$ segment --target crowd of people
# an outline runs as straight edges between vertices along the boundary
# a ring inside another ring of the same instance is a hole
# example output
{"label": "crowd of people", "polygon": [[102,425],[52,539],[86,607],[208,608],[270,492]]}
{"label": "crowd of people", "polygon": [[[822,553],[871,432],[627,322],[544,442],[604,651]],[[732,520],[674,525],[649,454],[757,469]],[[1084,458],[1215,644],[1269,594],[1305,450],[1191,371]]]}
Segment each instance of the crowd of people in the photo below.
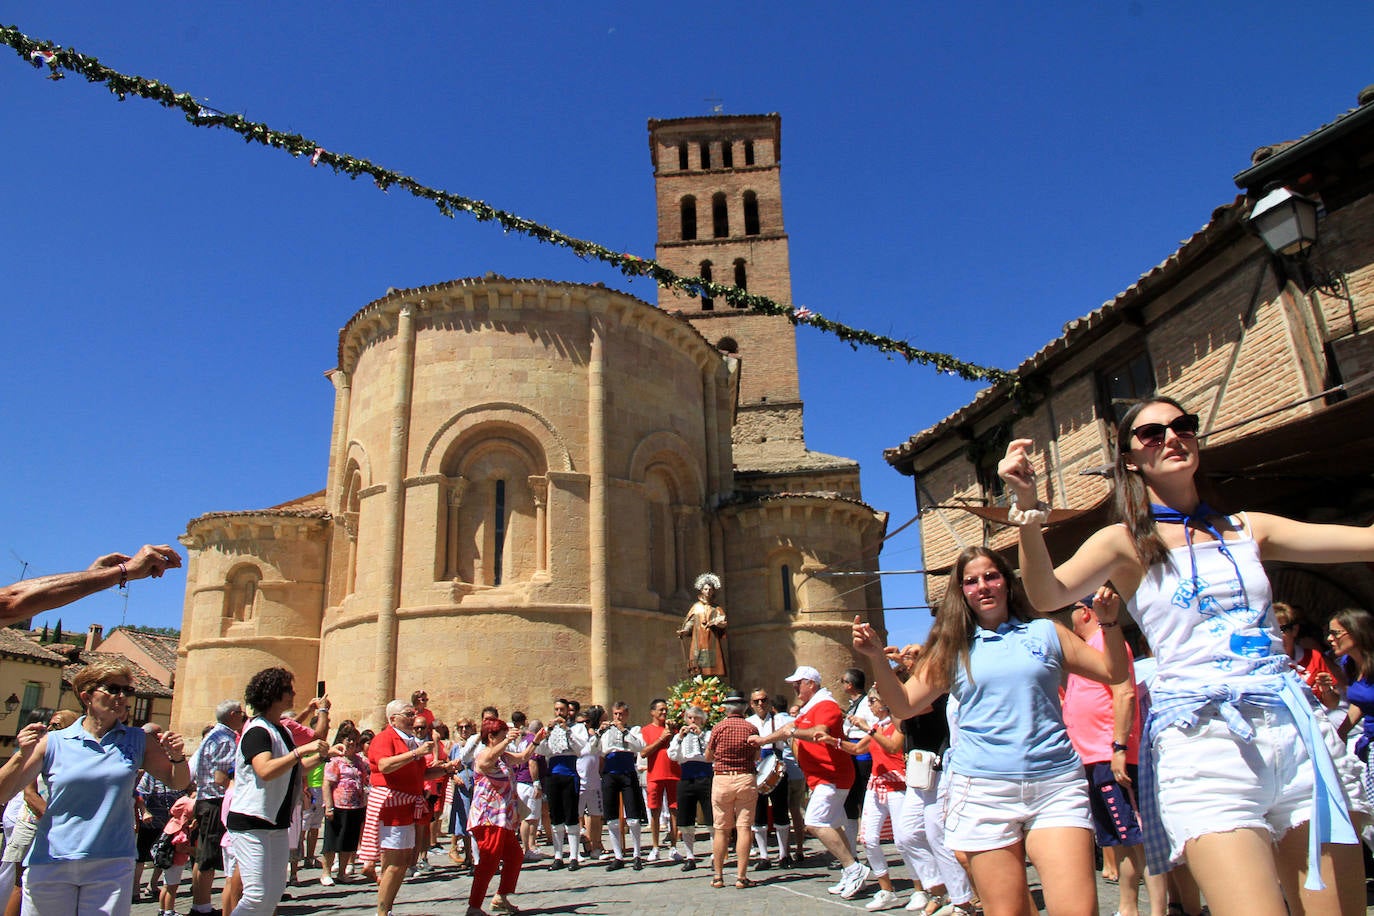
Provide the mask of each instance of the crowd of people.
{"label": "crowd of people", "polygon": [[[85,713],[78,718],[38,709],[0,771],[0,801],[7,802],[0,893],[9,913],[126,913],[149,865],[163,915],[173,914],[185,864],[191,864],[190,913],[211,913],[215,874],[223,873],[222,913],[271,914],[303,866],[321,866],[320,883],[376,882],[378,916],[388,916],[407,878],[430,870],[448,832],[451,876],[468,879],[467,916],[513,912],[522,869],[702,867],[709,829],[710,887],[750,890],[766,871],[832,863],[839,876],[826,890],[876,911],[900,907],[929,916],[1034,916],[1026,863],[1037,870],[1044,909],[1057,916],[1096,916],[1098,866],[1119,884],[1118,916],[1139,916],[1142,884],[1153,916],[1197,916],[1205,903],[1216,916],[1362,913],[1365,903],[1360,838],[1372,843],[1369,744],[1374,734],[1374,615],[1357,608],[1330,614],[1324,637],[1304,629],[1318,617],[1274,601],[1262,560],[1308,563],[1374,562],[1374,529],[1304,523],[1261,513],[1221,514],[1200,493],[1198,419],[1173,400],[1154,397],[1128,410],[1118,426],[1114,473],[1119,523],[1099,530],[1058,566],[1048,552],[1030,440],[1013,440],[998,470],[1012,498],[1007,521],[1019,528],[1019,572],[996,550],[969,546],[957,556],[925,644],[891,647],[857,617],[851,647],[870,669],[851,668],[830,679],[804,663],[787,678],[788,700],[763,685],[671,719],[666,699],[653,699],[640,722],[624,701],[606,707],[553,698],[546,720],[487,706],[478,718],[443,722],[423,689],[389,703],[377,734],[346,720],[332,730],[327,695],[299,702],[290,670],[268,667],[222,704],[189,759],[181,735],[127,725],[133,670],[115,661],[90,664],[72,683]],[[166,545],[98,559],[90,569],[16,592],[0,590],[0,603],[39,608],[180,565]],[[682,628],[692,671],[726,670],[718,578],[699,579],[700,601]],[[906,897],[892,876],[899,862],[912,889]]]}

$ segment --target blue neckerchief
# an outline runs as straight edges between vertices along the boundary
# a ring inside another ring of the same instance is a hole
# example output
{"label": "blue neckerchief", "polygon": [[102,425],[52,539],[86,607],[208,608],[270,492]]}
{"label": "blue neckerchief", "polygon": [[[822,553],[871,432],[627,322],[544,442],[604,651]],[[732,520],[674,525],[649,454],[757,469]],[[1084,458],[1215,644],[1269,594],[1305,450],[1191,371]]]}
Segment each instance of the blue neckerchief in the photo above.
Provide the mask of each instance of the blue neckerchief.
{"label": "blue neckerchief", "polygon": [[1240,569],[1220,530],[1209,521],[1210,516],[1221,514],[1204,502],[1199,502],[1192,513],[1186,513],[1161,504],[1150,503],[1151,514],[1156,523],[1179,524],[1183,527],[1191,564],[1191,577],[1194,587],[1194,595],[1200,593],[1201,588],[1198,578],[1197,564],[1191,531],[1192,523],[1196,523],[1215,538],[1220,552],[1233,566],[1245,601],[1248,606],[1248,596]]}

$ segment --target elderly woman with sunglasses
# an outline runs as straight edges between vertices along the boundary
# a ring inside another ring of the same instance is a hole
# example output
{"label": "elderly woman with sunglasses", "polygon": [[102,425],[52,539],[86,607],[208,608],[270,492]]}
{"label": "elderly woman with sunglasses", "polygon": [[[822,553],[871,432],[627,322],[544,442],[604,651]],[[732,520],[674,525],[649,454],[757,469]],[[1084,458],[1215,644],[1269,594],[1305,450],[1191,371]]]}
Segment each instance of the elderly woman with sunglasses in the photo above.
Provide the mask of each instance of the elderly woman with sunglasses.
{"label": "elderly woman with sunglasses", "polygon": [[130,913],[136,854],[134,786],[140,767],[175,789],[184,789],[191,779],[180,735],[166,731],[150,742],[144,730],[123,724],[134,689],[132,665],[118,657],[101,657],[76,675],[71,685],[86,713],[68,728],[46,733],[43,725],[26,725],[17,738],[18,752],[0,771],[0,801],[6,801],[41,773],[49,785],[48,809],[39,824],[26,862],[23,913],[124,914]]}
{"label": "elderly woman with sunglasses", "polygon": [[1092,534],[1069,560],[1054,566],[1042,530],[1048,513],[1039,501],[1028,439],[1014,440],[998,469],[1015,501],[1008,519],[1019,527],[1022,578],[1031,601],[1039,608],[1058,608],[1110,580],[1156,653],[1158,670],[1142,742],[1140,794],[1151,871],[1158,873],[1185,855],[1214,915],[1359,912],[1365,906],[1359,848],[1351,811],[1367,812],[1354,763],[1286,657],[1271,607],[1271,588],[1261,561],[1330,563],[1374,561],[1374,528],[1313,524],[1261,513],[1224,515],[1206,504],[1199,493],[1199,419],[1169,398],[1150,398],[1127,410],[1118,427],[1114,472],[1117,510],[1122,521]]}

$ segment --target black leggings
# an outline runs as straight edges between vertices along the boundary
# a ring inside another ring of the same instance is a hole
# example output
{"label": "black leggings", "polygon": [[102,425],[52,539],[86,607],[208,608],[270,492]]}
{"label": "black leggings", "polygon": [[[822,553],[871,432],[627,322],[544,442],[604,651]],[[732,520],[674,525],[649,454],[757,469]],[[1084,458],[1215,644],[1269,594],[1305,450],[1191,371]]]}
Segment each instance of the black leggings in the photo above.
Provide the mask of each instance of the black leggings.
{"label": "black leggings", "polygon": [[635,772],[628,773],[603,773],[602,782],[603,810],[608,821],[618,819],[617,797],[623,799],[624,814],[625,820],[647,820],[643,797]]}
{"label": "black leggings", "polygon": [[845,799],[844,806],[846,817],[851,820],[856,820],[861,817],[867,786],[872,770],[872,759],[854,759],[855,774],[854,782]]}
{"label": "black leggings", "polygon": [[575,775],[562,775],[551,773],[546,776],[547,798],[551,824],[574,826],[579,823],[579,778]]}

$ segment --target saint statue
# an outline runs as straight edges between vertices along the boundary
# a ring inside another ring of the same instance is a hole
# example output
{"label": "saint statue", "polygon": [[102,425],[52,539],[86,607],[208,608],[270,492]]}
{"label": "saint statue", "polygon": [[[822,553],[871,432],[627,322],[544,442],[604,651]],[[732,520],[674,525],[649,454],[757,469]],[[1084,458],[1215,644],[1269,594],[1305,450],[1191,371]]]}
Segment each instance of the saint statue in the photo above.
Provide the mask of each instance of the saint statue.
{"label": "saint statue", "polygon": [[688,612],[678,633],[686,649],[688,675],[718,676],[723,677],[727,675],[724,639],[726,634],[726,610],[716,604],[721,584],[719,577],[707,571],[698,576],[694,583],[697,599]]}

